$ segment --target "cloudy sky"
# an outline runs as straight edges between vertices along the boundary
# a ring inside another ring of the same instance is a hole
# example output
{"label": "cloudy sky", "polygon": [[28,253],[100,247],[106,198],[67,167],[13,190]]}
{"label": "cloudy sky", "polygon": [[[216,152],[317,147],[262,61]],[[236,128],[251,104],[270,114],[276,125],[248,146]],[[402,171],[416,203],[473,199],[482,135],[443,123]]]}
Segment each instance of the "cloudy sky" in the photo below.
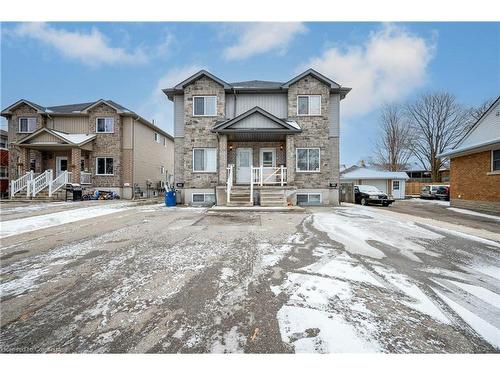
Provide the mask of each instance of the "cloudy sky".
{"label": "cloudy sky", "polygon": [[256,79],[286,81],[310,66],[343,85],[354,88],[341,105],[341,162],[350,164],[370,156],[377,133],[379,108],[383,103],[407,101],[422,92],[444,90],[454,93],[463,104],[478,105],[487,99],[498,95],[500,90],[500,25],[492,23],[333,23],[44,23],[1,23],[1,107],[4,108],[23,97],[45,106],[93,101],[102,98],[111,99],[148,118],[167,131],[172,132],[172,105],[159,89],[174,85],[203,67],[228,82]]}

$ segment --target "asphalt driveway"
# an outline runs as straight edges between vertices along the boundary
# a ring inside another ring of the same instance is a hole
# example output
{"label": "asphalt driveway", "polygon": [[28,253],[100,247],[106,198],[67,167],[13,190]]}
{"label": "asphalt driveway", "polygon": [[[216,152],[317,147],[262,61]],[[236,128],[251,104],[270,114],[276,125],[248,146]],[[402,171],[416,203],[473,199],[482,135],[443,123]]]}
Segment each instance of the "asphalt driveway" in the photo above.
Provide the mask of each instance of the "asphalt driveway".
{"label": "asphalt driveway", "polygon": [[[128,207],[108,214],[16,235],[12,234],[2,239],[0,288],[1,326],[0,348],[2,352],[287,352],[498,352],[500,344],[500,243],[476,236],[449,229],[433,228],[379,208],[354,206],[312,209],[304,213],[212,213],[202,209],[165,208],[161,204],[139,207]],[[477,229],[477,234],[494,233],[489,227]]]}

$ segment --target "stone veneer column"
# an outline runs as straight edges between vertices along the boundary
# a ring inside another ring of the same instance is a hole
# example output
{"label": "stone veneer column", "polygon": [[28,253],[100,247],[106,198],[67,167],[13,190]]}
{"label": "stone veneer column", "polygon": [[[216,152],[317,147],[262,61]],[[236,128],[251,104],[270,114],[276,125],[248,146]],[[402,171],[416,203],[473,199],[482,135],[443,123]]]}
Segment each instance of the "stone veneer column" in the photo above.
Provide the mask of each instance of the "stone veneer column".
{"label": "stone veneer column", "polygon": [[219,148],[218,156],[219,178],[219,185],[225,185],[227,180],[227,165],[228,167],[227,158],[227,135],[219,135],[218,150]]}
{"label": "stone veneer column", "polygon": [[71,182],[79,184],[80,182],[80,171],[81,153],[81,149],[79,148],[72,148],[71,151],[70,169],[69,170],[72,174],[71,178]]}
{"label": "stone veneer column", "polygon": [[294,139],[294,135],[286,135],[286,157],[287,177],[287,181],[288,185],[292,185],[294,183],[295,177],[295,152]]}

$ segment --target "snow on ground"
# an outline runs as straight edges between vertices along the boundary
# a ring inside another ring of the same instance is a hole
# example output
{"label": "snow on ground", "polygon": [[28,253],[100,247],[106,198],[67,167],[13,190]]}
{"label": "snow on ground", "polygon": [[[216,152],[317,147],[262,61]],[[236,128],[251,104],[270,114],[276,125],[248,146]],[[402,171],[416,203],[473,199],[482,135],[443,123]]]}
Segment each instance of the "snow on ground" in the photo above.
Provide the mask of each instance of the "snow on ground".
{"label": "snow on ground", "polygon": [[[444,206],[450,206],[450,202],[448,201],[441,200],[437,199],[427,199],[415,198],[411,198],[408,202],[423,204],[434,204]],[[404,202],[406,201],[401,201]]]}
{"label": "snow on ground", "polygon": [[53,202],[49,203],[45,203],[33,204],[32,203],[21,206],[9,207],[1,207],[2,214],[9,213],[15,213],[28,212],[37,211],[49,208],[56,208],[70,206],[76,204],[73,202]]}
{"label": "snow on ground", "polygon": [[115,213],[133,208],[134,206],[127,203],[120,204],[112,204],[81,208],[43,215],[0,222],[0,238],[3,238],[28,232],[78,221],[91,218]]}
{"label": "snow on ground", "polygon": [[500,216],[491,215],[473,211],[465,209],[456,208],[452,207],[449,207],[448,209],[462,214],[469,215],[486,218],[491,219],[496,221],[500,221]]}

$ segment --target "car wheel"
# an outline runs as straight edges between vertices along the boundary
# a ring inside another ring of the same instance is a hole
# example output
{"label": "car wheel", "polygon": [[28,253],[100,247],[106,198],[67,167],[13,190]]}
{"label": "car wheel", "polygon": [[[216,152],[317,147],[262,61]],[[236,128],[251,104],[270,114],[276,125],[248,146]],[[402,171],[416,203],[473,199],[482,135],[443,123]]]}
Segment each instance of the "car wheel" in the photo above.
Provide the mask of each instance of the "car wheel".
{"label": "car wheel", "polygon": [[366,206],[367,204],[367,202],[365,198],[362,198],[361,201],[361,205]]}
{"label": "car wheel", "polygon": [[384,203],[382,204],[384,207],[388,207],[389,205],[389,203]]}

